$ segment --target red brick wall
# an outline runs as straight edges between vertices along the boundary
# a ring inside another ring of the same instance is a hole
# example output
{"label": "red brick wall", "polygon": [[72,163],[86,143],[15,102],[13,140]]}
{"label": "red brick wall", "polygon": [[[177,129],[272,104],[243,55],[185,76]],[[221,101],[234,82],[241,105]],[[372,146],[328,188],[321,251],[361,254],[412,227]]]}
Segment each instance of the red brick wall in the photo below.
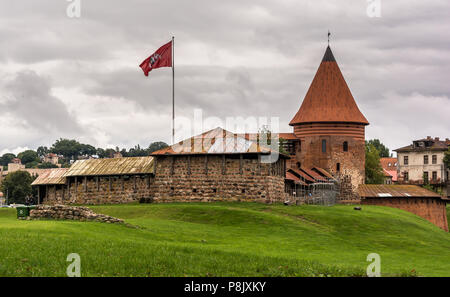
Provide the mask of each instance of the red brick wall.
{"label": "red brick wall", "polygon": [[408,198],[370,198],[362,199],[361,202],[362,204],[371,205],[376,205],[392,207],[402,209],[408,211],[417,215],[429,221],[445,231],[449,232],[446,210],[446,204],[443,200],[439,199],[431,198],[419,198],[412,197]]}
{"label": "red brick wall", "polygon": [[239,156],[227,156],[225,160],[225,173],[223,173],[223,160],[221,155],[207,156],[207,171],[205,163],[205,155],[202,156],[191,156],[189,161],[187,156],[158,156],[156,160],[156,172],[154,182],[152,186],[152,191],[155,202],[219,201],[248,201],[271,202],[284,200],[284,159],[272,164],[259,163],[256,156],[242,159],[242,171]]}
{"label": "red brick wall", "polygon": [[[311,168],[315,166],[321,167],[335,176],[340,176],[343,181],[345,176],[345,182],[351,184],[351,191],[342,191],[349,194],[341,198],[341,200],[352,200],[355,198],[346,196],[355,196],[358,185],[364,183],[365,175],[365,145],[363,140],[357,139],[350,136],[336,135],[319,135],[317,136],[307,136],[302,138],[301,143],[301,150],[297,151],[296,159],[306,168]],[[326,140],[326,152],[322,153],[322,140]],[[346,140],[348,144],[348,151],[343,152],[343,144]],[[337,171],[337,163],[340,163],[340,172]]]}

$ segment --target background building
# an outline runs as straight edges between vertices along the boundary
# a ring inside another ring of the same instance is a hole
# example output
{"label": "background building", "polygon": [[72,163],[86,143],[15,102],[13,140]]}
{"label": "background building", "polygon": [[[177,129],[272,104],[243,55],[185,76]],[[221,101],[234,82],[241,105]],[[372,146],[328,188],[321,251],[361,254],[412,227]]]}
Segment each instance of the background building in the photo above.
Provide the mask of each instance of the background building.
{"label": "background building", "polygon": [[443,160],[445,151],[447,151],[450,145],[450,141],[448,138],[444,141],[439,139],[428,136],[427,138],[416,140],[414,140],[412,144],[395,150],[397,153],[399,182],[403,183],[418,184],[422,185],[424,184],[442,185],[449,180],[449,169],[446,170]]}
{"label": "background building", "polygon": [[381,168],[382,166],[383,172],[385,177],[384,184],[392,184],[397,183],[398,179],[398,175],[397,173],[398,167],[398,163],[397,158],[380,158]]}
{"label": "background building", "polygon": [[448,232],[449,230],[447,218],[446,203],[448,200],[436,193],[415,185],[360,185],[358,191],[361,198],[361,204],[387,206],[402,209],[413,213],[427,220]]}

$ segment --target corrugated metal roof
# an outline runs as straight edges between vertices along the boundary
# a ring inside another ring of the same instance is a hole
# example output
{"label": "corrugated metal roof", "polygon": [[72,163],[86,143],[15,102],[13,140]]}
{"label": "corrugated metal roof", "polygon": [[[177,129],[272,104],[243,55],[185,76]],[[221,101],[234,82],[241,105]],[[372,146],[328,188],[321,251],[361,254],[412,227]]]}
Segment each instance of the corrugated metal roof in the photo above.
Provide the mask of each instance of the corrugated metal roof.
{"label": "corrugated metal roof", "polygon": [[55,169],[49,169],[43,170],[33,182],[32,184],[33,186],[38,185],[50,185],[65,184],[66,179],[65,178],[65,173],[69,170],[66,168],[59,168]]}
{"label": "corrugated metal roof", "polygon": [[65,176],[100,176],[117,175],[140,174],[144,174],[153,173],[153,157],[126,157],[122,158],[98,159],[78,160],[70,167]]}
{"label": "corrugated metal roof", "polygon": [[421,197],[440,198],[441,196],[436,193],[415,185],[359,185],[358,190],[359,195],[363,198],[373,198],[392,197],[396,198],[407,197]]}
{"label": "corrugated metal roof", "polygon": [[[190,138],[168,147],[152,153],[151,155],[166,155],[183,154],[187,155],[192,154],[247,154],[252,153],[269,154],[272,150],[264,146],[260,145],[255,141],[250,140],[219,127]],[[281,153],[280,156],[284,156]]]}

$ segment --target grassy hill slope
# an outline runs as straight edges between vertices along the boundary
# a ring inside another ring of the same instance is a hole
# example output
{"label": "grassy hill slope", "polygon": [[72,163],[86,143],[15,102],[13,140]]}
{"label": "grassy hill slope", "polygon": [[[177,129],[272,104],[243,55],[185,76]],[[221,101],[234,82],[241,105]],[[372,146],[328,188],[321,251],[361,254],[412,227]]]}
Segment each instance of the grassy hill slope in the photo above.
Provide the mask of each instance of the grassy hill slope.
{"label": "grassy hill slope", "polygon": [[194,204],[170,204],[91,206],[94,211],[123,219],[137,228],[102,223],[63,221],[17,221],[13,209],[0,209],[0,276],[64,276],[68,263],[65,259],[69,253],[78,253],[81,257],[82,276],[326,276],[364,275],[367,265],[366,258],[369,253],[378,253],[381,257],[381,271],[384,276],[399,275],[450,276],[450,235],[417,216],[400,210],[385,207],[363,206],[363,211],[355,211],[352,206],[339,205],[332,207],[267,205],[254,203],[198,203]]}

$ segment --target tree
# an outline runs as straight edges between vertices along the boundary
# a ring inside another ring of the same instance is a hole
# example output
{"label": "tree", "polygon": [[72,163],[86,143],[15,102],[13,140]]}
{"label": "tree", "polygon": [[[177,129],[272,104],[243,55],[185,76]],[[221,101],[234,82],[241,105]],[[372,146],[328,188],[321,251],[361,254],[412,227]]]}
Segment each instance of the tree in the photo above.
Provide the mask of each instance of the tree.
{"label": "tree", "polygon": [[79,153],[82,155],[84,155],[91,156],[96,154],[96,148],[91,145],[87,144],[79,144],[79,149],[80,149]]}
{"label": "tree", "polygon": [[288,152],[284,149],[284,145],[286,142],[287,141],[283,138],[279,138],[279,151],[281,154],[290,155],[289,152]]}
{"label": "tree", "polygon": [[148,154],[167,147],[170,146],[167,143],[163,142],[154,142],[150,144],[147,150],[147,152]]}
{"label": "tree", "polygon": [[33,182],[33,178],[28,172],[24,171],[17,171],[8,174],[3,181],[0,187],[2,192],[6,194],[8,199],[8,203],[17,203],[24,204],[26,197],[32,194],[32,190],[31,183]]}
{"label": "tree", "polygon": [[[19,153],[17,157],[21,160],[22,164],[24,164],[26,165],[30,163],[36,162],[36,165],[40,160],[37,152],[32,150],[26,150],[26,151]],[[31,165],[27,166],[30,167]]]}
{"label": "tree", "polygon": [[48,162],[43,162],[45,163],[42,163],[38,165],[37,164],[37,168],[42,169],[54,168],[58,168],[58,166],[52,163]]}
{"label": "tree", "polygon": [[11,153],[7,153],[3,155],[0,158],[0,165],[3,166],[7,166],[10,162],[11,164],[12,159],[16,158],[17,157],[13,154]]}
{"label": "tree", "polygon": [[379,153],[380,158],[390,157],[391,156],[388,148],[382,143],[381,143],[379,139],[373,139],[365,142],[367,143],[365,144],[371,144],[376,148]]}
{"label": "tree", "polygon": [[384,175],[383,170],[381,166],[380,159],[380,153],[373,144],[367,143],[365,148],[366,152],[365,165],[365,184],[382,184],[384,181]]}
{"label": "tree", "polygon": [[64,156],[67,160],[72,159],[76,159],[81,153],[82,148],[80,143],[78,142],[79,141],[60,138],[60,139],[55,142],[52,146],[50,150],[54,153]]}
{"label": "tree", "polygon": [[39,146],[37,150],[37,153],[39,157],[43,157],[49,153],[50,152],[48,148],[45,146]]}
{"label": "tree", "polygon": [[449,169],[450,169],[450,145],[448,149],[445,153],[443,161],[446,168]]}

